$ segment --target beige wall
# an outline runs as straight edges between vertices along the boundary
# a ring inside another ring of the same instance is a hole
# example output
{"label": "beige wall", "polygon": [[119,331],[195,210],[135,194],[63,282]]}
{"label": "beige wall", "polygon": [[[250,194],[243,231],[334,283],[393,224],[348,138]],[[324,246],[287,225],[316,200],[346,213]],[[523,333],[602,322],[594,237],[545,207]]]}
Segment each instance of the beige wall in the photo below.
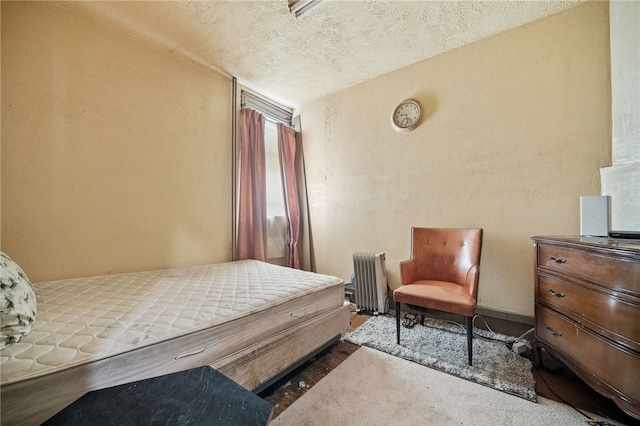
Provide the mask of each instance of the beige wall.
{"label": "beige wall", "polygon": [[61,4],[2,1],[2,213],[2,250],[18,261],[32,281],[224,261],[231,259],[231,80],[144,43]]}
{"label": "beige wall", "polygon": [[[356,251],[386,251],[388,276],[391,288],[399,286],[398,262],[409,257],[411,226],[458,227],[481,227],[485,228],[479,306],[526,315],[533,315],[533,262],[531,235],[579,234],[579,196],[600,194],[599,168],[610,165],[611,155],[608,19],[608,2],[593,2],[456,50],[372,80],[307,105],[301,111],[316,270],[348,279],[352,272],[352,253]],[[423,123],[410,134],[398,134],[390,126],[390,115],[396,104],[406,98],[417,98],[428,111]]]}
{"label": "beige wall", "polygon": [[[539,234],[574,234],[579,232],[579,196],[600,194],[599,168],[611,165],[611,142],[607,2],[590,2],[549,18],[473,44],[370,81],[312,103],[301,108],[316,270],[348,279],[352,272],[352,253],[360,250],[385,251],[391,288],[399,284],[398,262],[408,257],[410,226],[479,226],[486,228],[479,305],[527,315],[533,314],[533,277],[531,236]],[[228,79],[173,56],[60,4],[2,2],[1,248],[20,263],[33,281],[58,278],[222,261],[231,259],[231,156],[230,143],[231,83]],[[418,98],[428,112],[423,124],[407,136],[392,130],[389,119],[394,105],[406,97]]]}

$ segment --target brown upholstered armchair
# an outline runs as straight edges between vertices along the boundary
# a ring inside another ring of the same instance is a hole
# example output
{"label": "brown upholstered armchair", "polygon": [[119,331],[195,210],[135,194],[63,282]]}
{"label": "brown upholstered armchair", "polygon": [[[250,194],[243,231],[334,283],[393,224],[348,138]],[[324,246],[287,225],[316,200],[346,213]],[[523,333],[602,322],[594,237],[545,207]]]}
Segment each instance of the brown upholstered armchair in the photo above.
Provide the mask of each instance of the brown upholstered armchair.
{"label": "brown upholstered armchair", "polygon": [[[411,259],[401,262],[400,267],[402,285],[393,292],[396,313],[397,343],[400,344],[400,304],[404,303],[416,307],[443,311],[464,316],[467,333],[468,355],[468,363],[472,366],[472,319],[476,309],[483,232],[483,228],[412,228]],[[424,309],[420,316],[420,323],[424,324]]]}

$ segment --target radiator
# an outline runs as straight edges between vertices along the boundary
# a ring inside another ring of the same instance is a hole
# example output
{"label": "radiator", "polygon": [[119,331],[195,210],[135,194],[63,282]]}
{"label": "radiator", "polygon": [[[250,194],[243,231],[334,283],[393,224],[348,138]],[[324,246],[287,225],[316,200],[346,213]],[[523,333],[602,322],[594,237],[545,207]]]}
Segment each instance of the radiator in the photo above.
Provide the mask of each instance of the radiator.
{"label": "radiator", "polygon": [[387,280],[385,270],[385,253],[368,253],[358,252],[353,254],[356,307],[356,312],[368,311],[376,315],[380,312],[385,313],[387,302]]}

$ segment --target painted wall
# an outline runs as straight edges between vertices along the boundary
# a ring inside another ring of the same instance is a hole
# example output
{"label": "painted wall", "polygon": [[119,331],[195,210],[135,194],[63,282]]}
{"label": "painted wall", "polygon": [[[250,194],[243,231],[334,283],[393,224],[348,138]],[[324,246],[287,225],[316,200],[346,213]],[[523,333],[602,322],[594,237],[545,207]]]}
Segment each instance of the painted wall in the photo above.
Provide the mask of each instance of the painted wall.
{"label": "painted wall", "polygon": [[231,260],[231,80],[147,44],[62,4],[43,2],[2,2],[2,177],[2,249],[23,267],[32,281],[180,266]]}
{"label": "painted wall", "polygon": [[601,169],[602,195],[611,195],[611,227],[615,230],[640,231],[640,81],[640,9],[640,2],[631,2],[611,1],[610,6],[610,32],[612,111],[612,166]]}
{"label": "painted wall", "polygon": [[[485,228],[479,299],[479,306],[526,315],[533,315],[533,268],[532,235],[579,234],[579,196],[600,194],[599,168],[611,165],[611,117],[608,20],[608,2],[593,2],[396,71],[301,107],[301,112],[316,270],[349,279],[353,271],[352,254],[356,251],[385,251],[390,288],[399,286],[399,263],[410,255],[410,227],[481,227]],[[410,134],[399,134],[390,127],[390,116],[395,105],[405,98],[416,98],[427,111],[423,123]]]}

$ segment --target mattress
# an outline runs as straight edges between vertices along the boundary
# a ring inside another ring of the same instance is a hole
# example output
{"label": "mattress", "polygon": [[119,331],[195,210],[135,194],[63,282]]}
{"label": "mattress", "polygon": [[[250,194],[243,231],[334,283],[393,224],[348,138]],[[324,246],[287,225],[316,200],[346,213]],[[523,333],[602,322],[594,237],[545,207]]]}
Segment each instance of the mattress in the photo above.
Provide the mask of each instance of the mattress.
{"label": "mattress", "polygon": [[45,282],[35,284],[38,313],[32,332],[15,345],[0,351],[0,360],[3,424],[8,413],[24,409],[25,399],[33,397],[37,404],[53,392],[61,395],[60,400],[75,398],[87,391],[202,365],[210,364],[305,322],[340,309],[344,302],[344,291],[341,278],[312,273],[251,260],[242,261],[175,269],[101,276]]}

